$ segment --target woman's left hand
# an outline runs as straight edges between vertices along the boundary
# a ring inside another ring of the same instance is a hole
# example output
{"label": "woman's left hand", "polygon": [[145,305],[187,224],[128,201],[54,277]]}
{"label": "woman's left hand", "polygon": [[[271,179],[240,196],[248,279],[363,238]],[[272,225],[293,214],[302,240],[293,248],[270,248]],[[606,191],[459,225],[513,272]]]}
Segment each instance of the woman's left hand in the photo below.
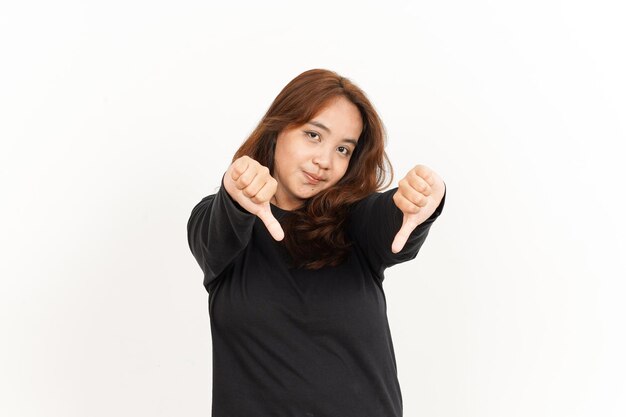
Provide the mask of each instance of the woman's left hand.
{"label": "woman's left hand", "polygon": [[400,252],[406,243],[412,231],[419,225],[429,218],[439,205],[445,192],[445,184],[441,177],[428,167],[424,165],[416,165],[398,184],[398,189],[393,197],[394,203],[404,213],[402,226],[396,235],[392,244],[392,252],[396,253]]}

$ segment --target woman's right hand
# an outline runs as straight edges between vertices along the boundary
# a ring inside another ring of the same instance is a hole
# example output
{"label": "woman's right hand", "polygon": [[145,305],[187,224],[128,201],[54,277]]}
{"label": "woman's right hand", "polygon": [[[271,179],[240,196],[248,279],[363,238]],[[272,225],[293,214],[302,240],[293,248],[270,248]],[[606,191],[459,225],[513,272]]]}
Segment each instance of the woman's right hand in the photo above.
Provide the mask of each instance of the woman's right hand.
{"label": "woman's right hand", "polygon": [[280,224],[272,214],[270,205],[270,201],[276,192],[277,188],[277,182],[270,174],[269,169],[250,157],[246,156],[242,156],[233,162],[228,169],[224,177],[224,185],[226,190],[229,194],[241,207],[260,218],[273,238],[279,241],[284,238],[284,232]]}

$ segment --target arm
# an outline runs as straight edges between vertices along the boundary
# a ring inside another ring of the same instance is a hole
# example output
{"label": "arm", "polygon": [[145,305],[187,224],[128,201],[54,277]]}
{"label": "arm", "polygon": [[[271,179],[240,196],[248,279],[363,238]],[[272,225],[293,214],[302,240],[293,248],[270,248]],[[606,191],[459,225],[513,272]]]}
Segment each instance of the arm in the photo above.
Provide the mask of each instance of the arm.
{"label": "arm", "polygon": [[193,255],[204,273],[204,286],[208,289],[210,284],[224,271],[243,250],[250,240],[253,226],[256,216],[243,209],[226,191],[223,180],[217,193],[203,198],[193,209],[187,224],[188,244]]}
{"label": "arm", "polygon": [[285,236],[280,224],[272,214],[269,201],[276,191],[277,183],[271,176],[268,169],[248,156],[242,156],[232,163],[222,178],[220,189],[216,194],[206,197],[193,208],[187,227],[189,247],[204,273],[204,286],[208,291],[210,284],[226,270],[249,243],[256,217],[263,221],[271,235],[278,241]]}
{"label": "arm", "polygon": [[393,253],[391,249],[396,234],[402,226],[404,213],[397,207],[393,200],[393,195],[397,192],[396,188],[380,193],[374,193],[354,205],[349,225],[349,232],[355,242],[363,251],[373,268],[380,274],[387,268],[398,263],[405,262],[416,257],[428,234],[431,226],[441,213],[445,204],[446,189],[438,206],[432,214],[411,232],[404,247],[397,253]]}

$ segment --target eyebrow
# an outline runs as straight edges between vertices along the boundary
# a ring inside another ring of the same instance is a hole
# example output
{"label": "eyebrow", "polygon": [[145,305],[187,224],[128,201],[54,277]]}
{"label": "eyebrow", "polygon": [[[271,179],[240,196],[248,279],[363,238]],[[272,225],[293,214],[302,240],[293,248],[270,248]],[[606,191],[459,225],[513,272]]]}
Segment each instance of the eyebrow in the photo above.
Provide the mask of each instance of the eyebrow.
{"label": "eyebrow", "polygon": [[[308,123],[318,127],[324,130],[328,133],[331,133],[330,129],[320,122],[313,120],[308,122]],[[357,144],[357,140],[349,138],[346,138],[342,141],[347,142],[353,144],[356,148]]]}

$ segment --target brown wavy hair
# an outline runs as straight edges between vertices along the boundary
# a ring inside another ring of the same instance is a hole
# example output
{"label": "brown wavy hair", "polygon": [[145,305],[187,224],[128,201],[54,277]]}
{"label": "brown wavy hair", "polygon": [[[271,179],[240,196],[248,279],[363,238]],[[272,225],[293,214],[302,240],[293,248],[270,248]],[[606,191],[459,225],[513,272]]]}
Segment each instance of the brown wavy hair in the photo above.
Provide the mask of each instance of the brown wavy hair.
{"label": "brown wavy hair", "polygon": [[277,96],[257,126],[235,154],[232,161],[246,155],[254,159],[274,173],[274,153],[277,136],[282,130],[302,125],[308,122],[326,105],[335,98],[344,97],[358,107],[363,123],[363,129],[351,158],[346,172],[338,183],[306,200],[303,206],[293,211],[281,221],[285,234],[284,243],[293,260],[293,266],[311,269],[318,269],[325,266],[336,266],[345,260],[349,253],[351,244],[346,232],[347,219],[351,205],[372,193],[387,187],[393,179],[393,170],[384,148],[387,140],[386,130],[379,116],[364,92],[351,81],[330,70],[322,69],[312,69],[302,73],[289,82]]}

